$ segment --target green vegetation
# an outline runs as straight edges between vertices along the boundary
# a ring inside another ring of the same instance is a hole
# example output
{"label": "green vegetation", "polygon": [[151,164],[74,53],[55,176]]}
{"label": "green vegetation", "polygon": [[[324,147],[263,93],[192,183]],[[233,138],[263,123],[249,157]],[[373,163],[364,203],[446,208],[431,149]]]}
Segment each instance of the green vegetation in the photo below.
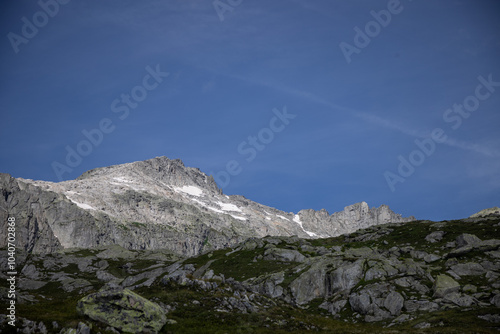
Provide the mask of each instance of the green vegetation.
{"label": "green vegetation", "polygon": [[[143,286],[133,290],[138,294],[169,309],[167,316],[171,321],[164,326],[160,333],[241,333],[428,333],[498,333],[500,325],[477,317],[490,314],[500,315],[500,309],[486,304],[498,289],[490,288],[494,280],[484,274],[462,276],[456,279],[462,288],[468,284],[473,285],[482,305],[475,304],[469,307],[441,308],[434,312],[416,311],[405,321],[398,323],[393,319],[372,323],[364,322],[364,317],[352,310],[349,301],[335,316],[319,306],[335,299],[333,293],[299,306],[295,305],[288,289],[289,285],[315,266],[315,257],[325,262],[323,273],[330,276],[338,268],[336,263],[352,263],[368,253],[363,266],[364,275],[371,268],[381,269],[401,265],[410,270],[417,261],[426,269],[422,273],[386,275],[385,279],[360,277],[352,291],[357,293],[376,283],[388,282],[395,286],[393,290],[403,295],[405,300],[422,300],[422,294],[415,291],[413,286],[404,287],[391,283],[398,278],[408,277],[430,291],[423,298],[432,302],[432,278],[449,270],[450,263],[482,262],[487,257],[483,251],[475,250],[451,259],[443,255],[455,248],[451,243],[462,233],[472,234],[483,240],[500,238],[500,219],[494,218],[474,222],[461,220],[437,223],[425,221],[377,226],[348,235],[325,239],[303,240],[294,237],[254,239],[233,249],[215,250],[183,261],[183,265],[193,265],[195,269],[206,268],[226,278],[231,277],[240,282],[221,281],[215,278],[206,281],[217,284],[217,288],[205,289],[195,284],[162,282],[163,274],[155,278],[151,286]],[[49,333],[59,332],[62,327],[75,328],[81,321],[91,323],[95,332],[106,333],[106,325],[94,322],[76,313],[76,302],[84,296],[99,290],[105,283],[96,277],[97,264],[106,261],[105,272],[121,279],[167,267],[176,261],[159,252],[133,251],[137,257],[101,259],[96,256],[104,250],[68,250],[63,253],[44,256],[29,254],[25,262],[35,264],[41,280],[48,282],[44,287],[34,290],[22,291],[22,297],[17,305],[18,316],[46,324]],[[240,296],[250,278],[262,284],[273,273],[283,273],[284,280],[278,285],[289,292],[286,298],[270,298],[260,292],[245,290],[246,296],[251,296],[253,305],[259,305],[254,312],[244,312],[227,302]],[[299,252],[307,258],[303,263],[268,260],[266,250],[275,247]],[[71,280],[79,279],[89,281],[89,285],[69,291],[63,290],[63,280],[48,280],[53,273],[65,274]],[[415,257],[415,251],[437,254],[441,257],[429,263]],[[431,232],[444,231],[444,239],[431,242],[425,239]],[[141,276],[132,284],[138,286],[150,278]],[[133,222],[128,225],[141,229],[145,224]],[[417,329],[423,323],[429,324],[430,329]],[[54,320],[61,326],[57,330],[51,326]],[[44,269],[44,263],[53,261],[54,265]],[[192,281],[196,275],[190,273],[185,276]],[[3,279],[0,289],[5,292],[6,283]],[[202,245],[210,247],[208,236]],[[2,295],[0,305],[4,307],[6,300]],[[10,328],[0,328],[2,332],[9,333]],[[487,260],[495,262],[491,255]],[[91,269],[85,269],[87,261]]]}

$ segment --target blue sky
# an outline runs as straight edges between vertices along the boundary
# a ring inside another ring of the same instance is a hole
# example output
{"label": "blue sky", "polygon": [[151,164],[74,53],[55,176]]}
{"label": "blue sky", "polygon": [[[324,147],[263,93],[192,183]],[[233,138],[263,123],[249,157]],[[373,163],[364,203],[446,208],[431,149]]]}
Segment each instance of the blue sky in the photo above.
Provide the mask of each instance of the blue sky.
{"label": "blue sky", "polygon": [[[0,31],[2,35],[0,95],[0,171],[19,177],[54,181],[72,179],[93,168],[165,156],[182,159],[185,164],[217,176],[226,194],[237,194],[292,213],[307,208],[340,211],[347,205],[366,200],[371,207],[386,204],[400,214],[435,220],[462,218],[487,207],[500,206],[500,2],[491,0],[397,1],[278,0],[158,1],[94,1],[44,0],[2,2],[0,14]],[[68,148],[81,156],[67,161]],[[83,131],[94,135],[92,144]]]}

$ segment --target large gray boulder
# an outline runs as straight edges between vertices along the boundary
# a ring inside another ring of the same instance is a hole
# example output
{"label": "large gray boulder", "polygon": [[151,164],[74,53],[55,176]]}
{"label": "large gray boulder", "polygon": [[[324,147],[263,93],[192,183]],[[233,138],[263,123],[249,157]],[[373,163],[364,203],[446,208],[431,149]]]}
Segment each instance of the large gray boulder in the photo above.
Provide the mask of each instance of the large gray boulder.
{"label": "large gray boulder", "polygon": [[300,305],[305,304],[316,298],[322,298],[326,296],[327,291],[326,276],[328,271],[328,267],[337,267],[340,262],[330,258],[321,258],[314,262],[308,270],[304,272],[290,284],[289,288],[296,303]]}
{"label": "large gray boulder", "polygon": [[459,247],[472,246],[476,246],[480,244],[482,240],[477,237],[477,236],[470,234],[465,233],[460,235],[456,238],[457,246]]}
{"label": "large gray boulder", "polygon": [[395,291],[391,291],[384,301],[384,306],[391,314],[391,315],[395,316],[399,315],[404,305],[404,300],[403,296],[399,293]]}
{"label": "large gray boulder", "polygon": [[127,289],[123,289],[115,286],[116,287],[106,287],[97,292],[84,297],[77,302],[77,310],[80,314],[85,315],[96,321],[104,323],[120,331],[127,333],[157,333],[163,326],[167,320],[165,311],[157,304],[148,300],[133,292]]}
{"label": "large gray boulder", "polygon": [[328,293],[333,294],[337,292],[345,291],[347,295],[353,287],[354,288],[359,282],[363,276],[363,267],[365,262],[366,261],[362,259],[355,262],[340,266],[340,267],[335,270],[327,276],[327,289]]}
{"label": "large gray boulder", "polygon": [[349,299],[349,303],[353,311],[357,312],[364,315],[369,313],[373,308],[371,300],[370,295],[366,293],[361,293],[359,294],[354,294],[350,295]]}
{"label": "large gray boulder", "polygon": [[448,294],[459,291],[460,287],[460,284],[454,280],[454,279],[447,275],[442,274],[444,275],[438,275],[435,280],[433,287],[434,293],[433,297],[441,298],[447,295]]}
{"label": "large gray boulder", "polygon": [[277,248],[270,248],[265,251],[264,256],[264,260],[274,260],[284,262],[304,262],[306,259],[306,257],[296,250]]}
{"label": "large gray boulder", "polygon": [[460,276],[472,276],[481,275],[485,273],[486,271],[480,264],[472,262],[468,262],[468,263],[457,264],[450,267],[453,271],[454,272]]}

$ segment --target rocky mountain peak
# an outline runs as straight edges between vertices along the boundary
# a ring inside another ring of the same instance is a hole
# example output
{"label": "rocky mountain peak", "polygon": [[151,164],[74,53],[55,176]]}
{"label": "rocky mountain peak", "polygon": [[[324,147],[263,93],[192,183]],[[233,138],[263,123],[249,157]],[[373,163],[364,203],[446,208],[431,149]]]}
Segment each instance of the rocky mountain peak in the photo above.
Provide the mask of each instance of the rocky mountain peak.
{"label": "rocky mountain peak", "polygon": [[331,215],[326,211],[303,210],[297,213],[286,212],[254,202],[241,196],[225,196],[212,177],[205,174],[197,168],[186,167],[180,159],[171,160],[166,157],[157,157],[152,159],[94,169],[83,174],[77,179],[57,183],[19,179],[8,177],[0,178],[0,192],[11,195],[0,196],[0,208],[5,208],[4,212],[19,217],[18,228],[21,237],[17,239],[20,247],[38,252],[51,252],[60,248],[81,247],[85,248],[117,244],[129,249],[167,249],[181,255],[193,255],[235,244],[247,238],[271,236],[296,236],[306,238],[327,238],[375,225],[411,221],[414,217],[404,218],[392,211],[386,206],[371,209],[366,202],[357,203]]}
{"label": "rocky mountain peak", "polygon": [[94,178],[112,178],[116,181],[129,182],[136,182],[152,181],[165,186],[174,186],[178,187],[189,186],[195,186],[216,193],[221,193],[221,189],[217,185],[212,176],[208,176],[199,170],[198,168],[186,167],[181,159],[170,159],[164,156],[147,160],[93,169],[86,172],[75,180],[86,180]]}
{"label": "rocky mountain peak", "polygon": [[470,216],[470,218],[475,218],[492,216],[492,217],[496,216],[500,216],[500,208],[498,207],[494,207],[492,208],[484,209]]}

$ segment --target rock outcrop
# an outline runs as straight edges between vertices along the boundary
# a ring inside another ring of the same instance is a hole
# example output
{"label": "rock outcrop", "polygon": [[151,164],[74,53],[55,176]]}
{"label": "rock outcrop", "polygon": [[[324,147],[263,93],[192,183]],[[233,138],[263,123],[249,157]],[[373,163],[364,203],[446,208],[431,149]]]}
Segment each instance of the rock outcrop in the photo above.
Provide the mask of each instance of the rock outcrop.
{"label": "rock outcrop", "polygon": [[[461,333],[494,332],[500,330],[500,219],[488,217],[474,221],[416,222],[379,225],[334,238],[321,239],[275,236],[249,239],[231,248],[216,250],[193,257],[181,258],[164,250],[128,250],[118,245],[104,246],[93,249],[66,249],[48,254],[17,252],[17,300],[22,319],[17,320],[19,332],[65,333],[114,332],[198,332],[200,327],[207,332],[267,332],[272,331],[363,332],[367,331],[412,332],[414,328],[433,328],[437,332]],[[6,283],[7,263],[6,250],[0,254],[0,280]],[[0,303],[7,303],[7,287],[0,286]],[[6,317],[0,314],[0,332],[7,328]]]}

